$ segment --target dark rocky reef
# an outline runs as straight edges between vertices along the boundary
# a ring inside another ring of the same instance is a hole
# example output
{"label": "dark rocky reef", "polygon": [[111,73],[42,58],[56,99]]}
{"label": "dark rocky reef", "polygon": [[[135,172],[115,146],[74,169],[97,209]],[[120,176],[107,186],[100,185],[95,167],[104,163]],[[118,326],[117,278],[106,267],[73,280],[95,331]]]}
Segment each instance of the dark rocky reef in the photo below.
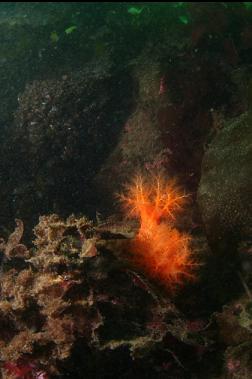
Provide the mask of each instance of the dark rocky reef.
{"label": "dark rocky reef", "polygon": [[3,378],[39,378],[39,372],[44,377],[58,377],[91,378],[95,377],[104,378],[118,377],[123,374],[127,378],[149,375],[162,378],[169,372],[169,377],[186,378],[190,367],[199,370],[203,352],[208,350],[208,343],[206,338],[200,331],[205,323],[187,321],[177,308],[143,277],[132,268],[127,261],[127,256],[120,255],[120,251],[134,229],[126,225],[109,226],[100,225],[96,226],[85,218],[70,217],[65,221],[54,215],[41,217],[34,231],[36,237],[30,250],[21,243],[23,223],[17,219],[17,226],[6,242],[1,240],[1,248],[4,253],[0,281],[1,286],[0,301],[0,356]]}
{"label": "dark rocky reef", "polygon": [[204,156],[202,167],[202,172],[201,179],[198,191],[198,200],[207,235],[210,242],[217,251],[225,251],[237,248],[238,242],[251,238],[252,222],[251,195],[252,181],[251,177],[252,157],[252,146],[251,119],[248,114],[244,114],[238,118],[229,120],[218,133],[209,146]]}
{"label": "dark rocky reef", "polygon": [[225,118],[238,115],[246,110],[247,102],[244,93],[250,76],[249,69],[252,45],[251,10],[241,4],[216,3],[205,6],[194,3],[180,3],[145,5],[138,15],[133,15],[128,4],[70,3],[49,3],[45,5],[38,3],[10,3],[0,15],[0,29],[5,37],[0,48],[0,69],[2,84],[0,90],[0,125],[3,138],[0,151],[1,228],[10,228],[13,219],[18,216],[33,227],[39,214],[56,212],[65,216],[71,212],[93,214],[98,208],[106,213],[113,205],[113,194],[135,170],[163,171],[170,176],[176,175],[194,198],[201,175],[201,164],[206,145]]}
{"label": "dark rocky reef", "polygon": [[15,123],[11,130],[11,144],[12,158],[5,169],[9,166],[10,179],[8,189],[5,194],[6,205],[12,197],[13,212],[31,225],[35,223],[33,216],[53,210],[64,215],[81,211],[83,204],[88,204],[90,209],[84,209],[88,214],[95,210],[94,202],[100,203],[94,195],[91,181],[103,163],[111,149],[116,144],[119,131],[128,111],[129,105],[121,94],[121,89],[127,83],[129,94],[131,89],[129,84],[127,73],[116,75],[110,74],[110,68],[93,66],[81,71],[66,74],[57,79],[35,81],[27,86],[24,92],[19,98],[19,106],[15,115]]}
{"label": "dark rocky reef", "polygon": [[[251,290],[252,286],[251,237],[251,141],[252,15],[250,3],[159,3],[155,4],[103,3],[21,3],[2,4],[0,15],[0,29],[2,37],[0,48],[0,235],[6,238],[1,240],[0,307],[0,357],[3,378],[44,379],[48,377],[99,378],[122,377],[232,379],[251,378]],[[137,172],[160,173],[166,177],[175,177],[190,195],[190,214],[180,221],[182,229],[189,230],[197,249],[202,242],[204,252],[197,282],[189,285],[173,297],[152,284],[132,267],[122,253],[122,248],[134,234],[135,226],[96,225],[84,218],[63,218],[74,212],[77,216],[85,214],[94,219],[96,211],[111,215],[117,211],[114,194]],[[31,242],[31,232],[40,214],[60,214],[42,217],[35,231],[35,242]],[[27,228],[18,220],[15,232],[10,235],[14,218],[23,220]]]}

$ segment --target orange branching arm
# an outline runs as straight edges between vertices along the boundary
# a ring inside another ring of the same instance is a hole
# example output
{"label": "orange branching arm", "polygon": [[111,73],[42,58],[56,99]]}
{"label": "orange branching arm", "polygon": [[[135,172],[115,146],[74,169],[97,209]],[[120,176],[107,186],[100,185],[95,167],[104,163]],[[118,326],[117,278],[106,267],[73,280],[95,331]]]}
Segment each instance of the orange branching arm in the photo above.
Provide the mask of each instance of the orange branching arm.
{"label": "orange branching arm", "polygon": [[175,283],[181,282],[183,277],[193,277],[192,272],[192,267],[194,264],[191,257],[190,238],[187,234],[179,232],[173,225],[178,212],[182,210],[187,199],[187,195],[183,194],[176,186],[174,181],[168,182],[160,177],[152,178],[152,181],[143,179],[140,175],[133,182],[126,187],[126,193],[120,196],[127,217],[135,217],[139,219],[140,223],[140,228],[134,240],[131,245],[131,249],[134,255],[134,262],[141,268],[151,277],[160,281],[168,287]]}

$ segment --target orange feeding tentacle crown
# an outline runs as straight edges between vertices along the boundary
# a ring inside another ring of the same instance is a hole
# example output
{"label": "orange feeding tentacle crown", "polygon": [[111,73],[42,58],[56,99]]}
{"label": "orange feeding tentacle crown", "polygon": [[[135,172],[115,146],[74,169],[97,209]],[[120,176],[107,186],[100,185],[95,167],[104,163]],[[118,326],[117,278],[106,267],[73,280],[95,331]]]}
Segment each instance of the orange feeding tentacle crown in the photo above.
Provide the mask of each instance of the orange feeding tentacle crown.
{"label": "orange feeding tentacle crown", "polygon": [[147,181],[139,176],[127,187],[127,193],[120,196],[122,202],[127,216],[139,218],[140,223],[140,227],[136,236],[131,245],[131,249],[134,257],[134,262],[150,277],[159,281],[166,286],[170,287],[175,283],[181,282],[183,277],[193,277],[191,271],[193,264],[191,256],[190,241],[189,235],[180,232],[173,226],[178,212],[183,209],[187,196],[181,193],[176,186],[174,182],[167,182],[159,177],[155,178],[153,182]]}

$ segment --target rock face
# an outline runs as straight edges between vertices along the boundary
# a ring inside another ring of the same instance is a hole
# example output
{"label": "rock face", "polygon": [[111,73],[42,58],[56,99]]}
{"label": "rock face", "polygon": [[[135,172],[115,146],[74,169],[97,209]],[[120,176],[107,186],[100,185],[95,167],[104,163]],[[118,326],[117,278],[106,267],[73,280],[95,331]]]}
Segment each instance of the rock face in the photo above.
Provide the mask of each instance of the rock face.
{"label": "rock face", "polygon": [[217,313],[214,315],[219,331],[219,340],[226,349],[224,354],[225,364],[223,368],[223,372],[219,379],[230,378],[235,378],[239,379],[246,378],[250,378],[252,375],[251,353],[252,349],[251,336],[252,338],[251,319],[251,301],[245,296],[228,305],[223,309],[221,313]]}
{"label": "rock face", "polygon": [[14,203],[16,215],[27,221],[32,219],[34,212],[38,214],[45,213],[50,209],[61,210],[65,209],[67,213],[77,212],[84,203],[91,205],[93,196],[90,179],[97,171],[110,150],[116,142],[118,133],[128,110],[119,93],[119,84],[123,87],[123,79],[111,74],[109,70],[86,67],[84,70],[69,74],[59,78],[35,81],[28,85],[23,93],[19,98],[19,106],[15,115],[15,122],[11,129],[10,145],[12,150],[9,154],[9,174],[11,178],[8,185],[7,199],[11,196]]}
{"label": "rock face", "polygon": [[168,372],[170,378],[186,379],[184,366],[197,362],[197,351],[207,346],[207,341],[200,332],[203,326],[191,322],[184,317],[167,297],[162,296],[158,289],[153,287],[143,275],[135,271],[119,253],[121,243],[127,244],[127,236],[121,232],[125,229],[120,226],[111,228],[94,224],[85,218],[70,217],[65,221],[54,215],[41,217],[34,231],[36,237],[31,250],[21,243],[23,224],[21,220],[17,220],[17,227],[7,240],[0,239],[0,249],[4,255],[0,278],[1,291],[0,298],[0,355],[1,363],[0,378],[10,378],[20,372],[20,379],[57,377],[68,378],[104,378],[122,377],[127,378],[150,377],[166,378]]}
{"label": "rock face", "polygon": [[252,219],[251,208],[251,193],[252,183],[251,176],[252,154],[252,146],[251,119],[249,115],[245,114],[230,122],[219,132],[210,145],[204,157],[202,167],[202,175],[198,192],[198,200],[200,207],[202,216],[210,243],[217,245],[221,248],[225,248],[233,239],[232,243],[248,237]]}

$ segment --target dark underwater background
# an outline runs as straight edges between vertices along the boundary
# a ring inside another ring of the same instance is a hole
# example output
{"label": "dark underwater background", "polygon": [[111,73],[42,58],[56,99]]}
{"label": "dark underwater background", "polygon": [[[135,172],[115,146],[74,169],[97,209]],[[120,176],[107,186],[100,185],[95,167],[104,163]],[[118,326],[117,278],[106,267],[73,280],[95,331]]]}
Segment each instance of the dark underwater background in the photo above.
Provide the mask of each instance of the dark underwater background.
{"label": "dark underwater background", "polygon": [[[252,2],[10,2],[1,2],[0,7],[0,244],[1,251],[0,294],[0,379],[95,378],[252,379],[252,251],[251,247],[252,147]],[[137,174],[150,178],[159,175],[166,180],[175,179],[191,199],[185,211],[175,223],[177,229],[190,235],[197,265],[196,281],[182,283],[176,291],[169,290],[128,261],[126,244],[137,234],[139,223],[126,219],[117,196]]]}

